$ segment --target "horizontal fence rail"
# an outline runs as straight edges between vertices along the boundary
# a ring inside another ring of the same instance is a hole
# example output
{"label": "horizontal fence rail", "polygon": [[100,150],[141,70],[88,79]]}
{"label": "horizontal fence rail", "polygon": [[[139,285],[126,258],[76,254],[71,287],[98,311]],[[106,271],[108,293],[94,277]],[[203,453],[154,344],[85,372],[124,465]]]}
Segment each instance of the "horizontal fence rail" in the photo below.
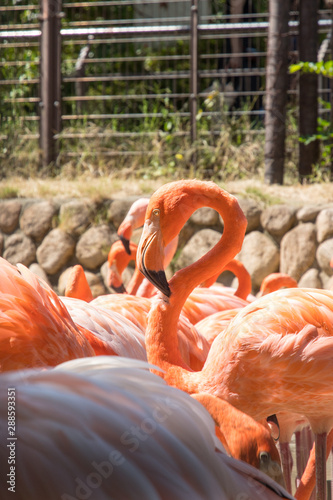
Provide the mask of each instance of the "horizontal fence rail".
{"label": "horizontal fence rail", "polygon": [[[241,13],[241,18],[225,13],[213,14],[212,6],[215,2],[200,2],[179,0],[163,3],[171,10],[161,16],[160,2],[156,0],[137,2],[132,0],[118,1],[66,2],[41,0],[41,5],[24,5],[0,6],[0,50],[11,57],[0,58],[0,94],[3,107],[0,117],[0,141],[8,140],[12,124],[18,121],[24,125],[18,136],[24,140],[37,141],[42,150],[44,166],[60,158],[79,156],[83,152],[71,150],[72,141],[83,138],[90,142],[100,138],[100,154],[107,156],[140,154],[138,150],[125,150],[105,140],[141,137],[154,137],[159,130],[176,138],[191,137],[192,141],[200,137],[213,138],[219,135],[224,121],[230,117],[249,117],[248,126],[242,133],[263,134],[268,20],[268,12],[258,12],[261,2],[249,2],[257,5],[257,12]],[[298,12],[291,12],[289,21],[290,49],[290,62],[297,62]],[[331,11],[321,10],[319,14],[318,28],[323,38],[332,30]],[[330,86],[325,79],[320,79],[320,95],[330,100]],[[292,82],[288,92],[290,99],[297,100],[297,89]],[[210,130],[200,127],[200,119],[210,119]],[[230,58],[239,59],[239,67],[230,66]],[[237,51],[231,49],[234,41],[242,43]],[[58,24],[56,29],[49,24],[54,16]],[[69,12],[75,12],[76,19],[69,22]],[[96,127],[93,133],[87,130],[87,125]],[[145,149],[141,154],[151,154]],[[21,23],[21,16],[28,20]],[[110,15],[117,12],[119,17]]]}

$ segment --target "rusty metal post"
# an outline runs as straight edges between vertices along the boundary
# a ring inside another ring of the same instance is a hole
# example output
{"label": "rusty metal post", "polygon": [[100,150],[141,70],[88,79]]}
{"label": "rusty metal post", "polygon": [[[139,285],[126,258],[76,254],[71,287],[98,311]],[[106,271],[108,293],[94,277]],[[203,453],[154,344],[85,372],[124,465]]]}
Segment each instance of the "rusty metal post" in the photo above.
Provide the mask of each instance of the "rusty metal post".
{"label": "rusty metal post", "polygon": [[192,147],[194,147],[194,152],[192,156],[193,165],[196,166],[197,160],[196,144],[197,136],[197,123],[196,119],[197,115],[197,106],[198,84],[198,0],[192,0],[191,5],[191,19],[190,42],[190,108],[191,130],[191,139]]}
{"label": "rusty metal post", "polygon": [[40,138],[41,162],[43,167],[48,167],[56,161],[58,153],[58,144],[55,135],[59,133],[61,128],[61,37],[60,33],[61,19],[61,0],[40,0],[41,15],[40,17],[41,29],[40,52],[40,93],[41,97],[40,106]]}

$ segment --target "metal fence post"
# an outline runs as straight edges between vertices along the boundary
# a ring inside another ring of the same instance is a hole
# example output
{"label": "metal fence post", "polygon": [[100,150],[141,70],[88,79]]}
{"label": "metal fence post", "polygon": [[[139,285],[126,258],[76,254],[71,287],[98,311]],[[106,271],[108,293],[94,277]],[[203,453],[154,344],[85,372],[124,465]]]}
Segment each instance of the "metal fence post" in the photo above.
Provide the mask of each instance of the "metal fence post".
{"label": "metal fence post", "polygon": [[193,165],[196,166],[197,160],[196,142],[197,138],[197,124],[196,120],[197,112],[198,78],[198,0],[191,0],[191,19],[190,42],[190,106],[191,128],[191,139],[192,147],[194,146],[195,150],[192,156]]}
{"label": "metal fence post", "polygon": [[60,32],[61,18],[61,0],[40,0],[41,15],[40,17],[41,29],[40,52],[40,93],[41,97],[40,106],[40,136],[41,162],[43,167],[47,167],[56,161],[58,153],[58,144],[54,136],[60,132],[61,124],[61,37]]}

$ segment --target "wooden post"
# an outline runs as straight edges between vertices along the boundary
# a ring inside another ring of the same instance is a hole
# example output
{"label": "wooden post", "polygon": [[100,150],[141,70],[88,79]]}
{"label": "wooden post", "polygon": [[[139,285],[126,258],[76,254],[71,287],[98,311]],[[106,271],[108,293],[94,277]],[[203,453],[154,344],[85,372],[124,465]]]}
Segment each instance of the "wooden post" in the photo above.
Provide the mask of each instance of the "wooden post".
{"label": "wooden post", "polygon": [[193,165],[196,166],[197,158],[196,148],[197,130],[197,121],[196,123],[197,112],[198,79],[198,0],[192,0],[191,7],[191,22],[190,45],[190,65],[191,63],[190,72],[190,104],[191,126],[191,145],[196,149],[192,156]]}
{"label": "wooden post", "polygon": [[271,0],[270,4],[269,19],[268,44],[268,50],[266,70],[266,94],[265,117],[265,182],[268,184],[278,183],[283,185],[284,169],[285,145],[286,127],[286,112],[288,81],[288,67],[289,31],[288,25],[289,17],[289,1]]}
{"label": "wooden post", "polygon": [[40,6],[41,10],[40,20],[41,26],[40,55],[41,60],[40,65],[40,92],[41,96],[40,109],[40,139],[41,159],[42,167],[47,168],[56,161],[58,153],[58,144],[55,135],[59,133],[61,128],[61,70],[60,66],[61,60],[61,37],[60,33],[61,15],[61,0],[41,0]]}
{"label": "wooden post", "polygon": [[[299,80],[299,134],[303,137],[307,137],[315,135],[317,130],[318,110],[318,76],[314,73],[301,73]],[[300,3],[300,20],[299,43],[299,60],[305,62],[317,62],[318,32],[318,17],[317,13],[318,7],[318,0],[302,0]],[[299,177],[301,182],[307,179],[312,174],[313,166],[318,161],[319,155],[319,144],[317,139],[308,144],[300,143],[299,150]]]}

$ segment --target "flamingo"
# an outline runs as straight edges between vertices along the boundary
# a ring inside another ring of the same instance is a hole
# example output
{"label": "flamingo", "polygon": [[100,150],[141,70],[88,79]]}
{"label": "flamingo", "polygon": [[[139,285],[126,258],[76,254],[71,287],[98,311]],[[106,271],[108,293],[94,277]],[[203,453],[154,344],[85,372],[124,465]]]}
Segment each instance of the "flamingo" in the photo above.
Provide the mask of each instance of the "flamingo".
{"label": "flamingo", "polygon": [[268,475],[284,487],[285,483],[281,467],[281,462],[279,453],[272,437],[270,427],[267,422],[258,422],[242,412],[238,410],[226,401],[206,393],[196,393],[191,396],[201,403],[208,411],[213,418],[216,424],[216,434],[231,456],[244,461],[252,465]]}
{"label": "flamingo", "polygon": [[80,264],[76,264],[71,270],[68,277],[65,289],[65,297],[79,298],[85,302],[89,302],[93,300],[93,296],[85,274],[83,268]]}
{"label": "flamingo", "polygon": [[[252,286],[250,275],[240,261],[232,260],[225,270],[231,270],[239,279],[239,285],[235,293],[233,289],[210,287],[216,280],[220,273],[211,277],[197,289],[192,292],[184,305],[183,313],[189,320],[194,325],[204,318],[218,311],[246,306],[246,299],[250,294]],[[127,254],[127,259],[119,244],[111,247],[108,260],[111,271],[109,275],[109,285],[117,292],[126,292],[121,279],[121,274],[135,254],[135,246],[130,240],[134,230],[143,226],[147,207],[149,203],[149,198],[140,198],[133,203],[118,230],[118,235]],[[155,295],[156,290],[148,280],[144,278],[137,267],[127,288],[127,293],[148,297]],[[178,233],[165,247],[164,269],[171,261],[178,246]]]}
{"label": "flamingo", "polygon": [[85,337],[72,320],[66,308],[51,287],[21,264],[14,266],[4,259],[0,257],[0,371],[15,370],[30,367],[41,367],[54,366],[60,363],[74,358],[94,356],[94,351]]}
{"label": "flamingo", "polygon": [[[239,280],[239,285],[236,291],[224,288],[226,295],[221,292],[218,288],[215,294],[213,289],[208,291],[198,290],[192,293],[184,307],[184,313],[193,324],[218,310],[244,306],[246,304],[233,298],[234,295],[245,300],[250,294],[252,287],[251,278],[244,266],[240,261],[232,260],[225,269],[234,273]],[[120,277],[122,272],[136,253],[135,246],[130,240],[134,230],[143,226],[145,219],[146,210],[149,203],[150,198],[140,198],[133,203],[123,221],[120,225],[117,233],[129,258],[127,260],[118,243],[111,247],[108,260],[110,267],[113,266],[113,272],[109,279],[113,284],[112,288],[117,292],[124,292],[123,284]],[[133,276],[127,288],[128,293],[140,296],[150,297],[155,294],[147,279],[143,280],[143,274],[136,268]],[[166,268],[171,261],[176,251],[178,243],[178,233],[174,239],[165,246],[165,253],[164,268]],[[200,286],[209,289],[216,280],[220,273],[218,273],[207,280],[208,281]]]}
{"label": "flamingo", "polygon": [[[233,273],[238,280],[238,286],[236,291],[232,290],[235,296],[239,297],[245,300],[247,300],[250,294],[251,294],[252,286],[251,276],[242,262],[236,259],[233,259],[225,266],[224,271],[229,271]],[[204,282],[201,286],[209,288],[215,284],[219,274],[217,274]]]}
{"label": "flamingo", "polygon": [[[127,290],[125,287],[122,280],[122,272],[126,269],[130,262],[136,260],[137,246],[136,244],[130,241],[128,242],[130,253],[125,250],[122,241],[118,240],[112,244],[108,254],[108,267],[109,271],[108,276],[108,286],[113,289],[117,293],[128,293],[131,295],[135,295],[144,278],[143,274],[136,268],[135,269],[131,279],[127,286]],[[154,289],[153,285],[149,282],[150,286]]]}
{"label": "flamingo", "polygon": [[[149,372],[149,365],[142,361],[115,357],[97,357],[68,362],[45,371],[25,370],[1,374],[0,381],[0,425],[1,440],[13,448],[0,447],[0,458],[6,465],[11,449],[15,454],[15,469],[9,469],[15,489],[15,497],[19,500],[51,500],[81,498],[128,500],[161,500],[165,499],[186,500],[214,500],[218,498],[229,500],[244,498],[260,500],[294,499],[280,485],[252,466],[228,456],[214,433],[214,423],[204,407],[184,392],[165,384],[161,378]],[[18,440],[7,440],[8,408],[7,388],[14,388],[17,395],[17,418]],[[0,493],[2,498],[8,498],[8,484],[1,480]]]}
{"label": "flamingo", "polygon": [[[155,294],[156,288],[152,285],[150,281],[146,279],[136,266],[131,279],[126,288],[125,288],[121,277],[124,270],[132,260],[136,261],[137,245],[130,241],[129,243],[130,255],[125,250],[121,241],[116,241],[111,247],[108,256],[108,263],[109,269],[108,284],[116,293],[126,293],[139,296],[150,297]],[[164,266],[166,269],[171,261],[176,251],[178,243],[178,237],[175,237],[165,249]]]}
{"label": "flamingo", "polygon": [[[150,310],[146,335],[147,360],[163,369],[162,375],[167,382],[190,393],[204,392],[226,400],[240,410],[259,420],[282,411],[297,413],[307,418],[315,435],[316,448],[317,500],[325,499],[326,438],[333,425],[333,293],[325,290],[290,288],[271,293],[242,308],[222,334],[217,336],[211,347],[202,370],[194,374],[182,360],[178,350],[176,332],[177,319],[190,292],[203,281],[219,271],[239,252],[245,234],[246,220],[236,199],[213,183],[195,180],[170,182],[157,190],[151,198],[146,214],[146,219],[138,250],[137,263],[144,275],[154,283],[162,293],[157,295]],[[162,262],[163,248],[180,230],[193,211],[202,206],[208,206],[218,211],[224,220],[224,231],[220,241],[204,256],[193,264],[177,272],[168,283],[163,270]]]}
{"label": "flamingo", "polygon": [[[243,307],[248,303],[246,299],[249,295],[252,287],[250,275],[244,266],[240,261],[233,259],[224,270],[228,270],[234,273],[239,280],[239,285],[236,290],[222,286],[212,286],[215,282],[219,274],[212,277],[193,291],[185,303],[182,311],[192,324],[196,323],[217,311],[226,310]],[[140,270],[136,267],[132,277],[125,290],[121,276],[124,270],[128,265],[130,261],[136,259],[137,245],[129,241],[130,255],[124,250],[122,242],[118,241],[111,246],[108,258],[109,268],[110,268],[108,285],[118,293],[126,292],[132,295],[142,296],[150,298],[155,294],[157,290],[152,283],[144,277]],[[178,237],[175,237],[165,248],[164,268],[166,268],[172,259],[176,250],[178,242]]]}
{"label": "flamingo", "polygon": [[96,355],[115,355],[137,359],[146,360],[146,355],[144,334],[144,330],[117,312],[104,309],[93,305],[77,298],[65,297],[61,297],[61,299],[72,318],[78,329],[81,329],[93,348]]}
{"label": "flamingo", "polygon": [[281,273],[272,273],[265,277],[261,284],[260,288],[259,295],[265,295],[272,292],[284,287],[293,288],[299,287],[297,281],[289,275],[285,273]]}
{"label": "flamingo", "polygon": [[204,336],[209,343],[211,345],[217,336],[227,328],[230,322],[242,308],[236,308],[234,309],[229,309],[217,312],[206,317],[196,323],[195,327],[200,334]]}
{"label": "flamingo", "polygon": [[[120,354],[119,346],[115,348],[115,333],[119,330],[120,337],[124,339],[124,325],[119,325],[119,314],[127,324],[125,328],[129,339],[133,334],[133,342],[136,343],[137,332],[131,332],[132,328],[139,329],[144,336],[147,325],[147,318],[152,302],[147,298],[117,293],[99,296],[89,303],[93,308],[89,309],[84,301],[84,297],[88,297],[89,285],[86,279],[82,266],[74,266],[69,277],[70,289],[70,298],[80,300],[76,302],[69,302],[64,299],[69,296],[66,285],[65,295],[62,300],[72,313],[74,308],[74,318],[78,322],[77,326],[91,344],[97,355],[108,354],[113,355]],[[185,361],[195,370],[201,369],[206,358],[210,347],[205,337],[200,335],[195,328],[184,315],[181,315],[178,322],[178,334],[180,351]],[[111,313],[115,315],[114,320],[110,317],[101,319],[102,307],[104,316]],[[112,323],[107,326],[108,321]],[[94,310],[97,306],[98,311]]]}
{"label": "flamingo", "polygon": [[[136,338],[135,334],[125,323],[125,329],[121,320],[122,316],[114,311],[108,311],[95,305],[97,303],[105,304],[107,296],[95,299],[90,305],[79,299],[62,297],[62,300],[66,306],[77,326],[86,330],[85,334],[95,351],[96,355],[108,354],[124,356],[137,359],[145,359],[145,355],[138,348],[142,347],[142,338]],[[280,466],[277,460],[278,453],[269,431],[261,424],[254,421],[224,402],[223,412],[225,421],[227,411],[230,416],[231,425],[225,433],[226,426],[221,424],[221,420],[216,417],[218,423],[217,432],[223,443],[235,458],[243,459],[267,473],[268,468],[271,475],[282,484],[282,474]],[[193,353],[193,349],[187,347],[194,343],[194,347],[198,344],[200,339],[185,334],[189,329],[188,321],[185,317],[181,317],[179,322],[181,326],[185,322],[184,332],[178,331],[179,343],[183,358],[194,370],[202,367],[205,358],[201,357],[199,366],[197,366],[197,360]],[[236,446],[237,441],[234,436],[238,428],[234,422],[247,419],[247,431],[242,430],[242,443]],[[77,296],[75,281],[71,280],[72,288]],[[143,334],[147,323],[139,324]],[[140,314],[140,320],[148,315],[148,310],[145,314]],[[248,429],[252,429],[249,439],[247,435]],[[115,295],[121,299],[127,298],[122,295]],[[144,303],[150,308],[148,299]],[[83,283],[80,275],[78,282]],[[220,435],[223,428],[223,437]],[[201,354],[199,350],[197,357]],[[218,401],[215,405],[222,403]],[[129,310],[134,309],[129,306]]]}
{"label": "flamingo", "polygon": [[129,255],[131,254],[130,245],[130,240],[134,230],[143,226],[146,210],[149,202],[149,198],[142,197],[135,201],[131,206],[129,210],[124,219],[118,228],[117,233],[120,239],[123,244],[124,248]]}

